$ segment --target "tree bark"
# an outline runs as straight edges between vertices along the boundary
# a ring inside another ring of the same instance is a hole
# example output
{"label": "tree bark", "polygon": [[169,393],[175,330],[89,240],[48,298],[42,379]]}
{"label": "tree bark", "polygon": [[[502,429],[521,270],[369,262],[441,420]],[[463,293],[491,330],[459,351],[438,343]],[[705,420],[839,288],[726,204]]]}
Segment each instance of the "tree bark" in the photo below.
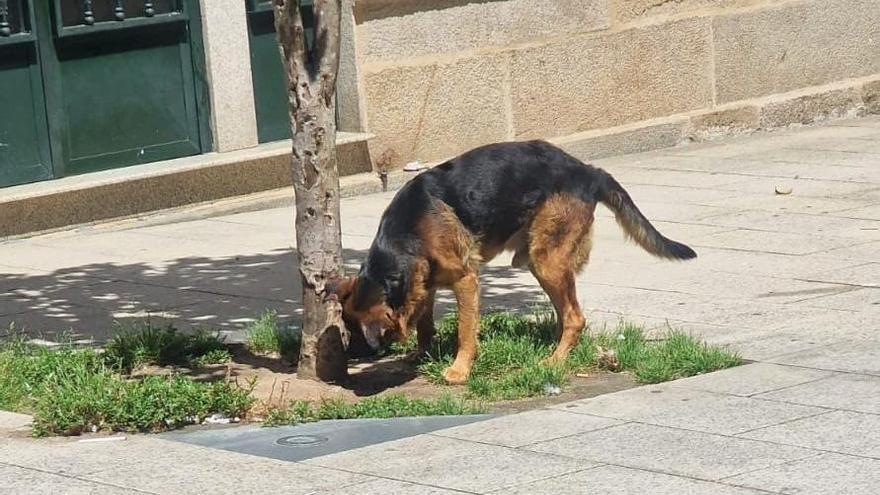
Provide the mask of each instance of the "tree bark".
{"label": "tree bark", "polygon": [[298,0],[275,0],[274,7],[276,30],[286,76],[289,110],[293,138],[291,167],[295,192],[296,214],[295,226],[302,290],[303,319],[302,324],[303,338],[297,372],[299,376],[326,381],[338,380],[347,376],[347,348],[349,336],[342,320],[340,303],[324,298],[325,283],[341,273],[342,263],[341,230],[339,220],[339,182],[336,153],[335,88],[339,62],[341,0],[314,0],[315,35],[313,47],[307,46]]}

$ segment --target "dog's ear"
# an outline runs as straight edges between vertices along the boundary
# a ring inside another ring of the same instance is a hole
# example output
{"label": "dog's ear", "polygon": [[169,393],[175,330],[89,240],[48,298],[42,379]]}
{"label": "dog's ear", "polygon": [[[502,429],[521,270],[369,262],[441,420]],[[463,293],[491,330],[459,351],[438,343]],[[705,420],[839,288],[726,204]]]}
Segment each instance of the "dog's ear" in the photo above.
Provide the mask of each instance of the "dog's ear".
{"label": "dog's ear", "polygon": [[328,280],[325,286],[324,296],[325,300],[333,300],[344,303],[347,298],[351,296],[358,278],[354,276],[349,277],[341,277]]}

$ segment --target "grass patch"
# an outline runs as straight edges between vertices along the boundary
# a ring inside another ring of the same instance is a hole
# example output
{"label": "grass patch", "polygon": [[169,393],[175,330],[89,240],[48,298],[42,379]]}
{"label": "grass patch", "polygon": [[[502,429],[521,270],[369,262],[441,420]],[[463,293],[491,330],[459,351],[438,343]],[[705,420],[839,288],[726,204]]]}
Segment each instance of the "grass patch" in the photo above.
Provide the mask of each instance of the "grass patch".
{"label": "grass patch", "polygon": [[200,330],[192,334],[182,334],[174,326],[156,327],[147,322],[132,327],[118,328],[114,336],[104,347],[104,358],[107,364],[127,373],[142,366],[153,365],[163,366],[174,365],[198,365],[215,364],[228,361],[231,357],[224,343],[224,338],[215,332]]}
{"label": "grass patch", "polygon": [[[549,308],[535,308],[528,316],[506,312],[491,312],[483,316],[480,323],[480,351],[467,386],[469,397],[487,400],[508,400],[543,394],[546,386],[563,386],[572,372],[594,369],[630,372],[639,383],[657,383],[731,367],[741,363],[740,357],[721,348],[707,345],[693,336],[671,329],[658,339],[647,339],[643,328],[629,323],[621,323],[612,331],[592,332],[586,331],[564,365],[551,365],[545,362],[557,343],[555,313]],[[452,363],[456,343],[457,315],[448,314],[438,323],[436,337],[427,359],[419,370],[436,383],[442,383],[442,371]],[[397,352],[407,352],[414,347],[411,341],[393,348]]]}
{"label": "grass patch", "polygon": [[200,383],[180,376],[148,377],[141,380],[130,380],[121,374],[119,368],[109,365],[105,357],[91,349],[78,349],[68,344],[55,349],[32,345],[18,339],[0,345],[0,409],[34,414],[33,433],[38,436],[53,434],[74,435],[90,431],[159,431],[199,422],[211,414],[220,413],[230,417],[244,417],[253,401],[248,390],[229,382]]}
{"label": "grass patch", "polygon": [[267,309],[257,320],[248,325],[247,329],[246,346],[252,352],[259,354],[276,354],[290,362],[296,362],[299,357],[301,339],[298,334],[286,329],[279,328],[277,321],[277,313]]}
{"label": "grass patch", "polygon": [[224,364],[230,362],[232,359],[232,355],[229,350],[225,349],[215,349],[208,352],[191,360],[191,364],[192,364],[198,367],[202,367],[212,365]]}
{"label": "grass patch", "polygon": [[264,421],[264,425],[269,426],[291,425],[322,420],[365,418],[389,418],[413,416],[460,415],[485,413],[485,409],[482,405],[447,395],[434,399],[413,399],[401,394],[387,395],[367,398],[355,403],[349,403],[340,399],[324,400],[319,402],[303,401],[292,401],[288,407],[270,409]]}

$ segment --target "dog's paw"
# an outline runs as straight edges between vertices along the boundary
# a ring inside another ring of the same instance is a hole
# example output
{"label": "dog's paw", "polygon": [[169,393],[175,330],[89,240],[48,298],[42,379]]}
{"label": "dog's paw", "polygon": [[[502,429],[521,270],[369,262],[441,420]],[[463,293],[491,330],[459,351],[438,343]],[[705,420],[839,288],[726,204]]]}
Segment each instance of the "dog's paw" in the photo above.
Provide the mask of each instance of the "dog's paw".
{"label": "dog's paw", "polygon": [[469,375],[469,370],[462,371],[452,366],[444,370],[443,376],[444,380],[447,384],[454,385],[462,385],[466,383]]}

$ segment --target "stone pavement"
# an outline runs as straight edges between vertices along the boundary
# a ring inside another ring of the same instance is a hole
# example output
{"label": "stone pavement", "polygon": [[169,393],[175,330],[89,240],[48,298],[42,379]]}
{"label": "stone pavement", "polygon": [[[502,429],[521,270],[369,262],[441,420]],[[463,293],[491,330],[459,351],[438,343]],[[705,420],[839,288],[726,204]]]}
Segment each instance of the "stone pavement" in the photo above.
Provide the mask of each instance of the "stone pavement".
{"label": "stone pavement", "polygon": [[[618,393],[376,445],[295,464],[140,436],[117,442],[84,443],[63,439],[32,441],[11,433],[0,437],[0,484],[9,493],[151,493],[164,494],[277,493],[294,494],[359,493],[513,493],[872,494],[880,492],[880,118],[869,118],[677,148],[599,161],[626,186],[639,206],[665,235],[694,246],[700,258],[687,264],[658,261],[626,242],[606,211],[599,220],[591,264],[579,279],[580,299],[594,326],[624,318],[662,329],[668,323],[738,350],[755,363],[726,371]],[[147,221],[128,221],[0,244],[0,329],[12,322],[35,334],[70,331],[85,338],[105,336],[111,322],[140,318],[171,319],[184,326],[211,326],[238,338],[243,324],[266,307],[289,316],[296,305],[290,207],[179,223],[152,225]],[[390,193],[343,201],[343,227],[347,258],[355,265],[368,246]],[[529,275],[510,269],[501,258],[484,271],[484,306],[520,307],[543,299]],[[788,196],[775,194],[776,187],[793,190]]]}

